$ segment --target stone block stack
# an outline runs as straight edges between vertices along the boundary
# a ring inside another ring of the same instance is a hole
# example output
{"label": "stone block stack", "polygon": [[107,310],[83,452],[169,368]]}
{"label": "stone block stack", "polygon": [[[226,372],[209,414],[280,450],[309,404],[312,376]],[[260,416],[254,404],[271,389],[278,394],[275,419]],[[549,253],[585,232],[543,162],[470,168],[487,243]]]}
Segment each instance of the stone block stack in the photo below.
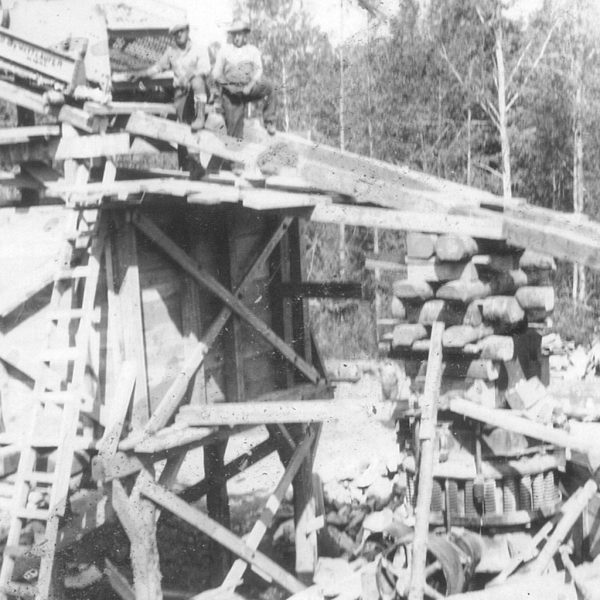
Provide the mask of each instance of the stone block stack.
{"label": "stone block stack", "polygon": [[552,323],[550,319],[554,306],[554,279],[556,265],[552,257],[513,248],[501,241],[478,239],[462,235],[407,233],[406,277],[395,281],[392,287],[391,313],[398,323],[386,339],[391,357],[403,360],[408,375],[414,378],[418,386],[424,377],[431,327],[435,321],[443,321],[446,327],[443,338],[445,368],[442,392],[459,389],[473,395],[476,400],[489,406],[504,406],[506,390],[522,379],[536,376],[548,384],[547,362],[541,354],[541,331]]}

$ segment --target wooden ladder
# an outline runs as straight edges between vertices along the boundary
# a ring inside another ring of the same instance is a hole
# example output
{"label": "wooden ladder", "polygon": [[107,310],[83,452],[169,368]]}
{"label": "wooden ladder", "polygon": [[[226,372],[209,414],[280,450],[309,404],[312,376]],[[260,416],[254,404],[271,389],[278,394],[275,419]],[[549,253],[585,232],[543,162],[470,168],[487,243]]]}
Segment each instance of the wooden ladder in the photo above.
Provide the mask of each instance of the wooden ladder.
{"label": "wooden ladder", "polygon": [[[9,596],[46,600],[50,597],[56,544],[60,524],[66,508],[81,409],[92,410],[84,405],[92,400],[84,388],[95,299],[105,238],[105,230],[100,211],[75,211],[70,215],[64,247],[52,288],[48,329],[48,347],[41,358],[49,367],[60,366],[63,382],[59,390],[50,389],[47,372],[35,380],[30,430],[22,446],[15,481],[8,536],[0,572],[0,598],[4,600]],[[20,543],[25,524],[36,521],[43,532],[40,542],[31,547]],[[34,566],[21,576],[15,572],[15,566],[20,558]],[[55,451],[54,465],[49,464],[48,453]]]}

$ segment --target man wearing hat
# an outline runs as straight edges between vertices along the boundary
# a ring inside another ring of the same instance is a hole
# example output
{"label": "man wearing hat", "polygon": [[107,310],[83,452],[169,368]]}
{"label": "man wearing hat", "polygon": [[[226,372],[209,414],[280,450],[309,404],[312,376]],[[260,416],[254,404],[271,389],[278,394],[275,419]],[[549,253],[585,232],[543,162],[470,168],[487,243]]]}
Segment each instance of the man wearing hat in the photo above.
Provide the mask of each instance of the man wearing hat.
{"label": "man wearing hat", "polygon": [[232,43],[227,43],[222,47],[217,55],[212,74],[215,81],[221,88],[222,96],[222,103],[228,135],[238,138],[243,138],[245,105],[252,101],[264,100],[263,109],[263,118],[265,126],[270,135],[275,135],[275,101],[272,83],[263,78],[263,71],[261,54],[257,47],[246,42],[251,28],[248,23],[236,20],[228,30]]}
{"label": "man wearing hat", "polygon": [[206,80],[207,76],[210,72],[210,61],[207,49],[192,42],[189,33],[189,23],[185,18],[171,26],[169,32],[173,38],[174,45],[167,48],[156,64],[142,71],[135,73],[129,78],[133,81],[138,81],[165,71],[172,70],[173,74],[174,96],[174,104],[178,121],[190,124],[193,130],[198,130],[204,128],[205,106],[207,100],[208,88]]}

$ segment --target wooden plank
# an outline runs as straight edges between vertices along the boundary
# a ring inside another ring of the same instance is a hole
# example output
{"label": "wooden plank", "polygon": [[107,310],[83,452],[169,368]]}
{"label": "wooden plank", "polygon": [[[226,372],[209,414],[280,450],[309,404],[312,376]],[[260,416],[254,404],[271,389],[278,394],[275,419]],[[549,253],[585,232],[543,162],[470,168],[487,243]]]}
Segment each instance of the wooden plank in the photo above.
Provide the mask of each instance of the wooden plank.
{"label": "wooden plank", "polygon": [[331,400],[298,400],[294,401],[265,402],[255,401],[248,401],[234,405],[230,403],[201,406],[182,406],[178,415],[176,422],[193,426],[220,426],[241,424],[246,425],[255,425],[283,423],[304,423],[334,420],[343,420],[348,415],[357,413],[362,414],[365,410],[365,404],[359,401],[355,403],[338,402]]}
{"label": "wooden plank", "polygon": [[39,137],[48,138],[60,136],[60,127],[57,125],[40,125],[36,126],[10,127],[0,129],[0,145],[18,144],[28,142],[30,139]]}
{"label": "wooden plank", "polygon": [[438,322],[433,325],[431,337],[431,344],[427,361],[428,365],[423,396],[421,406],[422,416],[419,430],[420,448],[419,475],[417,502],[415,510],[415,526],[409,588],[408,595],[409,600],[422,600],[425,581],[425,572],[427,548],[427,540],[429,532],[429,516],[433,487],[434,447],[436,443],[436,430],[439,396],[442,377],[442,341],[444,330],[444,324]]}
{"label": "wooden plank", "polygon": [[126,131],[133,134],[161,140],[188,147],[190,151],[203,152],[218,156],[223,159],[235,161],[245,164],[254,162],[263,150],[262,146],[241,141],[225,136],[219,136],[207,130],[202,130],[193,134],[189,126],[149,115],[138,111],[130,117],[126,127]]}
{"label": "wooden plank", "polygon": [[118,226],[118,230],[112,239],[113,249],[113,256],[116,260],[118,280],[120,284],[117,293],[119,298],[123,340],[126,359],[134,361],[136,365],[136,383],[132,409],[131,425],[133,430],[141,430],[149,418],[149,399],[147,379],[147,371],[141,305],[141,297],[138,264],[137,244],[135,230],[129,222],[122,220]]}
{"label": "wooden plank", "polygon": [[492,239],[505,239],[502,221],[496,217],[476,217],[414,211],[409,211],[336,204],[330,205],[317,205],[311,214],[310,220],[316,222],[359,226],[402,231],[419,231],[431,233],[442,233],[459,232]]}
{"label": "wooden plank", "polygon": [[82,185],[75,185],[59,182],[48,186],[47,192],[52,195],[56,195],[77,198],[79,202],[84,202],[86,198],[92,197],[94,199],[99,196],[114,197],[118,200],[127,200],[129,196],[141,194],[162,194],[170,196],[182,196],[193,195],[193,201],[197,203],[216,203],[227,202],[238,203],[240,199],[240,190],[227,186],[223,186],[196,181],[183,180],[174,178],[153,178],[125,181],[117,181],[109,184],[103,183],[93,183]]}
{"label": "wooden plank", "polygon": [[93,117],[88,113],[82,109],[68,105],[64,105],[58,110],[57,117],[60,122],[74,127],[88,133],[95,133],[99,131],[99,124],[94,122]]}
{"label": "wooden plank", "polygon": [[47,114],[49,111],[49,106],[45,101],[42,95],[37,93],[32,92],[24,88],[6,81],[0,80],[0,99],[12,104],[25,108],[39,114]]}
{"label": "wooden plank", "polygon": [[511,409],[494,409],[480,406],[471,401],[460,398],[450,398],[449,403],[449,409],[457,414],[510,431],[576,451],[586,455],[600,451],[600,441],[597,437],[588,439],[581,436],[576,436],[555,428],[538,423],[517,415]]}
{"label": "wooden plank", "polygon": [[117,385],[114,398],[110,403],[110,414],[107,420],[107,425],[103,436],[98,443],[98,450],[103,460],[115,454],[118,448],[119,441],[121,438],[127,414],[131,401],[132,394],[135,384],[137,367],[135,363],[131,361],[126,361],[122,364],[117,381]]}
{"label": "wooden plank", "polygon": [[321,381],[321,376],[316,370],[294,351],[262,321],[254,315],[237,296],[228,290],[217,280],[209,274],[202,271],[192,259],[151,221],[138,213],[134,218],[135,226],[164,251],[181,267],[188,273],[201,285],[216,295],[234,312],[251,326],[311,381],[315,383]]}
{"label": "wooden plank", "polygon": [[581,227],[572,227],[567,223],[559,221],[562,213],[556,213],[556,223],[545,224],[530,220],[508,216],[504,216],[504,232],[508,243],[515,246],[532,249],[552,256],[556,258],[584,265],[596,270],[600,270],[600,246],[597,241],[600,237],[600,224],[591,222],[587,228]]}
{"label": "wooden plank", "polygon": [[140,489],[142,494],[215,540],[247,562],[267,574],[276,582],[289,592],[296,593],[304,589],[304,585],[261,552],[250,548],[239,538],[227,529],[198,510],[190,506],[174,494],[150,481],[145,481]]}
{"label": "wooden plank", "polygon": [[93,158],[103,156],[109,156],[126,154],[130,153],[130,136],[126,133],[112,133],[114,134],[79,136],[75,138],[61,139],[56,152],[56,160]]}
{"label": "wooden plank", "polygon": [[173,103],[137,102],[123,102],[113,101],[103,104],[96,102],[89,101],[84,104],[84,110],[93,115],[100,115],[104,116],[111,115],[121,115],[130,114],[140,111],[144,113],[164,115],[175,115],[175,109]]}
{"label": "wooden plank", "polygon": [[241,193],[241,198],[243,206],[255,210],[263,211],[304,207],[310,207],[323,204],[330,204],[331,200],[330,196],[315,194],[289,192],[255,189],[244,189]]}
{"label": "wooden plank", "polygon": [[[322,167],[315,171],[315,175],[347,180],[343,183],[348,187],[353,187],[356,193],[352,194],[360,201],[372,200],[375,204],[386,205],[396,208],[406,208],[406,200],[418,203],[423,207],[429,202],[434,203],[440,207],[454,208],[458,206],[471,209],[486,206],[502,208],[507,204],[504,199],[482,190],[448,181],[431,175],[345,151],[308,140],[292,134],[278,134],[275,139],[275,144],[282,141],[299,156],[299,172],[303,172],[302,163],[306,163],[307,167]],[[520,201],[514,200],[509,205],[518,205]]]}
{"label": "wooden plank", "polygon": [[429,259],[416,259],[406,257],[407,278],[411,280],[421,280],[429,282],[443,282],[460,279],[464,281],[469,281],[477,279],[477,272],[472,261],[460,262],[454,262],[440,261],[436,257]]}

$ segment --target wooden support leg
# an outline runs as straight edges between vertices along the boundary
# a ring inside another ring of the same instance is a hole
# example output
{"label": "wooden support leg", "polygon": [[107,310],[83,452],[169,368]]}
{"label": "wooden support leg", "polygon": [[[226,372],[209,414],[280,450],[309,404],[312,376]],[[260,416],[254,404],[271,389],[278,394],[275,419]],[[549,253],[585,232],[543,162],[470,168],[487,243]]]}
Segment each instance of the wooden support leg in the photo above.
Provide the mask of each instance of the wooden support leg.
{"label": "wooden support leg", "polygon": [[[293,481],[294,502],[295,542],[296,558],[295,565],[296,575],[301,582],[308,585],[312,582],[318,556],[317,541],[317,534],[314,526],[316,514],[312,482],[312,468],[313,460],[311,452],[303,461]],[[295,439],[298,444],[301,438],[296,434]]]}
{"label": "wooden support leg", "polygon": [[140,494],[140,488],[147,482],[153,483],[153,479],[148,472],[144,471],[139,475],[129,498],[120,480],[113,481],[113,502],[115,510],[131,542],[131,559],[134,577],[134,587],[137,600],[162,600],[161,577],[159,558],[156,536],[156,509],[154,504]]}
{"label": "wooden support leg", "polygon": [[[208,515],[226,528],[230,528],[230,520],[229,501],[226,481],[222,481],[207,491],[207,505]],[[224,457],[227,441],[204,447],[204,467],[206,479],[220,479],[225,468]],[[211,584],[214,588],[221,583],[231,564],[231,558],[229,552],[222,546],[215,541],[211,539],[211,554],[213,561],[213,567],[211,571]]]}

